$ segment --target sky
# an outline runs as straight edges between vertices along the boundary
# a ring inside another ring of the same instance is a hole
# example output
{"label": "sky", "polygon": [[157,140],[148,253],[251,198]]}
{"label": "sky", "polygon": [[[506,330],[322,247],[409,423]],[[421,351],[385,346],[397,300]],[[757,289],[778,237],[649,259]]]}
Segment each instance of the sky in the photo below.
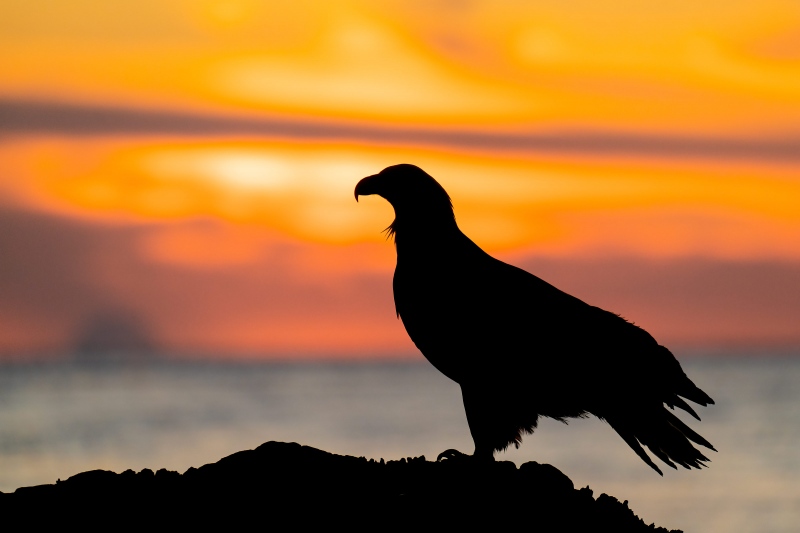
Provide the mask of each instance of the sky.
{"label": "sky", "polygon": [[415,163],[435,177],[451,194],[460,228],[489,253],[524,268],[580,298],[632,320],[679,353],[765,353],[800,349],[800,5],[794,0],[735,0],[702,2],[391,1],[89,0],[4,0],[0,12],[0,359],[55,357],[98,350],[155,352],[187,357],[368,359],[418,356],[395,314],[391,291],[395,249],[381,232],[393,220],[391,206],[376,196],[353,201],[356,181],[394,163]]}

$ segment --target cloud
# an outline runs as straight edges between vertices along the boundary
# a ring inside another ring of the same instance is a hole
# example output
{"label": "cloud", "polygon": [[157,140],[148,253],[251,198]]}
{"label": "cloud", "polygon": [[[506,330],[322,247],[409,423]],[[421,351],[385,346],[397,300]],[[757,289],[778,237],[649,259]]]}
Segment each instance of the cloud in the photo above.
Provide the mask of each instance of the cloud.
{"label": "cloud", "polygon": [[[390,354],[417,354],[394,313],[391,285],[393,251],[388,244],[340,246],[303,243],[265,231],[258,239],[259,252],[245,262],[234,249],[236,261],[208,263],[207,258],[189,254],[180,261],[153,256],[148,243],[162,233],[176,240],[180,234],[211,234],[207,246],[216,247],[216,236],[236,234],[238,226],[220,221],[198,220],[151,224],[90,224],[67,218],[5,209],[0,212],[0,247],[4,258],[0,265],[0,357],[40,353],[65,354],[80,346],[107,341],[122,346],[146,346],[163,353],[248,357],[374,357]],[[653,260],[627,257],[596,259],[518,255],[507,259],[591,304],[617,312],[641,325],[669,347],[732,348],[765,350],[800,346],[800,333],[796,327],[800,317],[800,263],[788,261],[739,261],[690,258]],[[111,340],[90,331],[109,310],[125,316]]]}
{"label": "cloud", "polygon": [[261,116],[254,118],[233,115],[205,114],[148,109],[97,106],[53,101],[36,101],[5,99],[0,101],[0,136],[48,134],[76,136],[144,135],[221,136],[250,136],[289,139],[333,139],[377,143],[435,147],[469,151],[614,155],[754,161],[795,164],[800,162],[800,137],[795,133],[771,137],[762,135],[752,138],[664,135],[593,131],[478,131],[461,128],[457,129],[414,127],[399,125],[383,126],[360,122],[340,122],[322,119],[310,120]]}
{"label": "cloud", "polygon": [[[0,249],[5,254],[0,270],[0,355],[65,354],[87,343],[87,332],[110,310],[125,314],[124,334],[129,337],[133,327],[135,346],[148,346],[160,353],[263,355],[282,356],[309,353],[355,357],[384,353],[411,352],[411,346],[394,314],[390,284],[376,269],[369,246],[313,246],[282,238],[266,229],[258,240],[259,252],[247,263],[234,248],[234,261],[216,260],[210,264],[206,255],[197,256],[194,249],[179,261],[152,254],[151,242],[163,234],[174,240],[181,234],[212,236],[205,244],[216,248],[218,235],[235,235],[240,228],[232,224],[207,219],[155,224],[92,224],[55,216],[7,209],[0,211]],[[114,338],[109,341],[131,344],[131,338]],[[252,240],[252,230],[243,234]]]}

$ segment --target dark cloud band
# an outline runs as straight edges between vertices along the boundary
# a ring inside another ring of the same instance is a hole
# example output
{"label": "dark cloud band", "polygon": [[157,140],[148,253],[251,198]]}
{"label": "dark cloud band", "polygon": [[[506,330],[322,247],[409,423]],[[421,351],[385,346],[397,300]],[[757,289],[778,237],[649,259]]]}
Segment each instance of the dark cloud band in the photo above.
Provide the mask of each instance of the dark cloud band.
{"label": "dark cloud band", "polygon": [[735,138],[693,136],[666,136],[647,134],[587,131],[549,132],[483,132],[474,130],[378,125],[365,123],[273,117],[250,118],[230,115],[197,114],[161,110],[98,106],[61,102],[0,99],[0,136],[12,136],[46,134],[73,136],[150,135],[213,136],[243,135],[270,138],[329,139],[416,146],[436,146],[448,149],[543,154],[552,153],[643,156],[650,157],[761,161],[785,164],[800,164],[800,133],[781,137]]}

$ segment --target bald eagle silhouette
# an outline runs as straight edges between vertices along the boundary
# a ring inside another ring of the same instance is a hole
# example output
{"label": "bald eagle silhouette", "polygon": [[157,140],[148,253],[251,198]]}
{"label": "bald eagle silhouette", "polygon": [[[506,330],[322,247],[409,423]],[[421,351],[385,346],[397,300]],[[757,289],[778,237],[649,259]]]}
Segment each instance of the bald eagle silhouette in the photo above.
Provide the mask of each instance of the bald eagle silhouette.
{"label": "bald eagle silhouette", "polygon": [[[399,164],[358,181],[354,196],[379,194],[393,206],[396,217],[388,229],[396,244],[397,260],[393,283],[396,311],[412,341],[433,366],[460,385],[469,428],[475,445],[473,458],[493,460],[495,451],[503,451],[512,444],[518,447],[524,434],[533,433],[541,416],[565,422],[567,418],[594,416],[606,421],[648,466],[663,475],[642,446],[671,467],[700,468],[707,459],[691,442],[716,451],[711,444],[664,407],[679,408],[700,419],[684,399],[705,406],[715,402],[688,378],[671,352],[641,328],[612,313],[587,304],[523,270],[491,257],[461,232],[457,225],[450,197],[439,183],[415,165]],[[447,449],[438,459],[464,457],[459,451]]]}

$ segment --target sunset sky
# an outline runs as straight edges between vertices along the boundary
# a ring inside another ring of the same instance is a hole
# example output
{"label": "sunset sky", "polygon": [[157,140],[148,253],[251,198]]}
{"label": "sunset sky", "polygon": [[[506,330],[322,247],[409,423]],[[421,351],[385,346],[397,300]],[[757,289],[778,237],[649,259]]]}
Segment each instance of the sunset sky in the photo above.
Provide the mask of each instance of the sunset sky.
{"label": "sunset sky", "polygon": [[354,202],[353,189],[358,179],[400,162],[416,163],[440,181],[452,196],[460,228],[489,253],[526,269],[587,302],[623,314],[679,353],[714,352],[760,353],[800,349],[800,4],[795,0],[633,2],[406,1],[92,0],[4,0],[0,6],[0,359],[63,355],[93,348],[149,350],[182,356],[246,358],[364,358],[412,356],[416,351],[395,315],[391,291],[394,249],[381,232],[393,219],[390,205],[376,196]]}

